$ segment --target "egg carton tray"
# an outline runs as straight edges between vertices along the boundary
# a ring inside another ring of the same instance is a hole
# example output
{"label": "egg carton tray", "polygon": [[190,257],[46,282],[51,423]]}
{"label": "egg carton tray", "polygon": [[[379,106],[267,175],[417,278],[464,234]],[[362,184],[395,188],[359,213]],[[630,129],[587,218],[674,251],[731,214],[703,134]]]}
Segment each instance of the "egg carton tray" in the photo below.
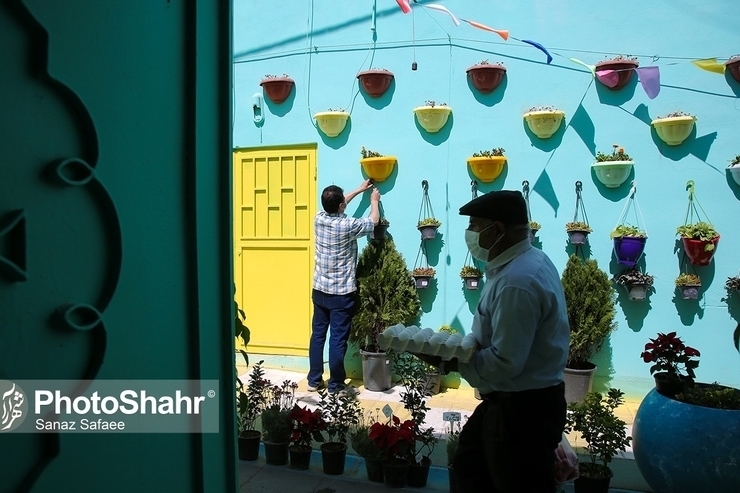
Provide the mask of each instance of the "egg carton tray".
{"label": "egg carton tray", "polygon": [[408,352],[439,356],[445,361],[456,358],[460,361],[467,362],[471,359],[477,347],[477,343],[473,334],[462,335],[458,333],[436,332],[430,328],[421,329],[416,326],[406,326],[398,324],[388,328],[378,335],[378,344],[384,350],[392,349],[398,352]]}

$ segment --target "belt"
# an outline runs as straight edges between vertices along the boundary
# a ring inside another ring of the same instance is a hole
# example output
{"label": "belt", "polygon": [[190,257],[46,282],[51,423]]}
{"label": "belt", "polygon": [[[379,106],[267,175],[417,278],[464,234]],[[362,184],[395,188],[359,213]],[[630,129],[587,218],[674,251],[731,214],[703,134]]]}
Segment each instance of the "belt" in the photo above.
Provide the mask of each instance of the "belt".
{"label": "belt", "polygon": [[563,381],[555,386],[538,389],[530,389],[519,391],[495,391],[481,395],[481,399],[492,402],[499,402],[516,396],[520,396],[522,397],[551,392],[556,390],[564,386]]}

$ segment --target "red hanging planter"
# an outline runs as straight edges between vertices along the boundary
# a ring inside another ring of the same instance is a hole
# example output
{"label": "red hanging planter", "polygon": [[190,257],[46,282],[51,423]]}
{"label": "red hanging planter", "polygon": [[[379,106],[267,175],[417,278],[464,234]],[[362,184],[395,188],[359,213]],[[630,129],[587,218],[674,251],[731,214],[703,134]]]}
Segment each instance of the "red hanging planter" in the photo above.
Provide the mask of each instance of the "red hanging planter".
{"label": "red hanging planter", "polygon": [[[628,84],[636,67],[640,66],[638,61],[627,58],[617,58],[617,59],[598,62],[595,69],[597,80],[611,90],[619,90]],[[599,71],[605,71],[608,70],[613,70],[614,72],[607,75],[599,75]]]}
{"label": "red hanging planter", "polygon": [[[718,235],[710,241],[707,241],[684,237],[681,238],[686,255],[692,265],[705,266],[709,265],[716,251],[720,235]],[[710,244],[714,245],[710,250],[706,250],[706,246]]]}
{"label": "red hanging planter", "polygon": [[491,64],[485,61],[467,68],[466,72],[473,86],[479,91],[484,94],[490,93],[500,85],[507,70],[503,64]]}
{"label": "red hanging planter", "polygon": [[728,60],[725,64],[726,68],[730,73],[735,80],[740,83],[740,56],[734,56]]}
{"label": "red hanging planter", "polygon": [[290,94],[294,85],[294,80],[285,74],[283,77],[268,77],[262,80],[260,84],[263,88],[264,92],[269,99],[276,104],[280,104],[286,100]]}
{"label": "red hanging planter", "polygon": [[364,91],[370,96],[374,98],[377,98],[383,95],[388,89],[394,78],[394,74],[388,70],[382,69],[372,69],[370,70],[362,71],[357,76]]}

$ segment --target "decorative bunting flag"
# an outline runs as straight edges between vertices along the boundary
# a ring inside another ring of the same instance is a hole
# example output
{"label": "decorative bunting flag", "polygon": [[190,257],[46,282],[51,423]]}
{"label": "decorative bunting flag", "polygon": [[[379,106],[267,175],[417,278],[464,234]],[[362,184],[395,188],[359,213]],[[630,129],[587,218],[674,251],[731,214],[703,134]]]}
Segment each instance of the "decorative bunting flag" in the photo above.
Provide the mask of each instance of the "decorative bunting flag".
{"label": "decorative bunting flag", "polygon": [[544,46],[537,42],[529,40],[520,40],[524,43],[530,44],[541,51],[545,54],[547,58],[547,62],[545,63],[549,64],[552,62],[553,58]]}
{"label": "decorative bunting flag", "polygon": [[569,60],[577,64],[581,65],[585,67],[591,72],[592,76],[595,76],[595,65],[590,65],[578,59],[574,58],[569,58]]}
{"label": "decorative bunting flag", "polygon": [[660,93],[660,74],[659,67],[655,66],[650,66],[646,67],[639,67],[635,69],[638,75],[641,84],[645,92],[650,99],[654,99]]}
{"label": "decorative bunting flag", "polygon": [[401,9],[404,14],[411,12],[411,8],[409,4],[409,0],[396,0],[397,3]]}
{"label": "decorative bunting flag", "polygon": [[722,74],[724,74],[726,68],[724,64],[719,64],[715,58],[706,58],[708,59],[695,60],[691,62],[699,68],[707,71]]}
{"label": "decorative bunting flag", "polygon": [[483,24],[473,21],[460,18],[460,20],[467,23],[473,27],[483,30],[495,33],[502,37],[504,40],[508,40],[509,34],[508,30],[499,30],[491,28]]}
{"label": "decorative bunting flag", "polygon": [[615,87],[619,82],[619,76],[618,71],[614,70],[600,70],[595,73],[596,77],[601,83],[610,88]]}
{"label": "decorative bunting flag", "polygon": [[441,5],[435,4],[428,4],[423,7],[442,12],[443,12],[449,15],[456,26],[460,26],[460,22],[455,15],[450,12],[447,8]]}

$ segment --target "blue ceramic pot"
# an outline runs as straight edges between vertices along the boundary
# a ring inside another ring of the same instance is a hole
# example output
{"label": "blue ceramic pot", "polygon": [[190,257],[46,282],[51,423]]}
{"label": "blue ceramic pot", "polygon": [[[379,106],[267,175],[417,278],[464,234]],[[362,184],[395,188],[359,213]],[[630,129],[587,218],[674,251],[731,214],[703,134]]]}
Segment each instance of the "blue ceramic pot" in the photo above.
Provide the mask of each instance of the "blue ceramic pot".
{"label": "blue ceramic pot", "polygon": [[688,404],[663,396],[654,389],[644,398],[636,414],[632,431],[634,456],[642,476],[655,493],[708,493],[737,491],[740,483],[740,410],[721,410]]}

